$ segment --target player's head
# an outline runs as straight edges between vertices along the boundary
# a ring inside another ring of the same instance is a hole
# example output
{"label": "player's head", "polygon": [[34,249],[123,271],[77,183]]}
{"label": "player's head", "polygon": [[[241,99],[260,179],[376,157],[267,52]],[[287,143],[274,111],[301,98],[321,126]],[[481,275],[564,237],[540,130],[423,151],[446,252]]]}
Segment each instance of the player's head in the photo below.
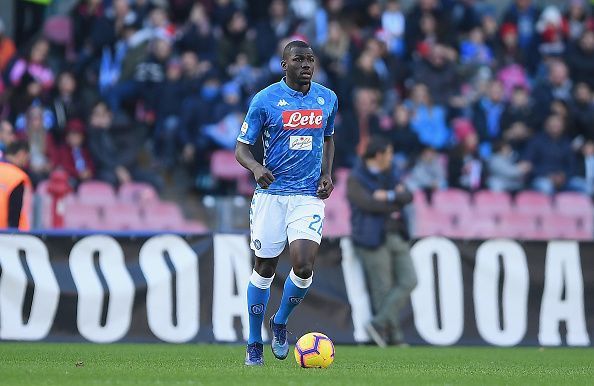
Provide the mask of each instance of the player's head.
{"label": "player's head", "polygon": [[313,76],[314,70],[315,57],[312,49],[305,41],[295,40],[288,43],[284,48],[281,63],[282,68],[285,73],[288,80],[301,85],[309,84]]}
{"label": "player's head", "polygon": [[379,136],[373,136],[369,141],[363,155],[363,158],[367,165],[377,168],[382,172],[390,169],[393,159],[394,150],[390,141],[383,137]]}

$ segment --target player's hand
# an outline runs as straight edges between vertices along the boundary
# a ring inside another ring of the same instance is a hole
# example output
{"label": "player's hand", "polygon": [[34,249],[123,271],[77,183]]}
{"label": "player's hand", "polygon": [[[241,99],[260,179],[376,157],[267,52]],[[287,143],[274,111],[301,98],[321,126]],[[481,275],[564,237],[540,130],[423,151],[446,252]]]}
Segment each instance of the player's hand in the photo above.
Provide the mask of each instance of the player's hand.
{"label": "player's hand", "polygon": [[330,176],[330,175],[325,174],[320,177],[320,179],[318,185],[317,192],[317,196],[321,199],[327,199],[333,191],[334,187],[332,180]]}
{"label": "player's hand", "polygon": [[256,167],[253,172],[255,180],[256,180],[260,187],[267,189],[272,183],[275,179],[275,178],[270,170],[269,170],[265,167],[261,165],[257,167]]}

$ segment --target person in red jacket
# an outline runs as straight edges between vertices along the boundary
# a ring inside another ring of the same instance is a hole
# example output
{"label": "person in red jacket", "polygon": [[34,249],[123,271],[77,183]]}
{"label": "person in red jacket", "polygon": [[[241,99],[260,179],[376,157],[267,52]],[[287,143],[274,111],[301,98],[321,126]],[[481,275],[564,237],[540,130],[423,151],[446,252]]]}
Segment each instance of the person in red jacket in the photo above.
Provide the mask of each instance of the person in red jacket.
{"label": "person in red jacket", "polygon": [[85,144],[85,128],[83,122],[77,119],[72,119],[67,122],[66,129],[65,143],[58,148],[54,155],[52,162],[53,168],[63,168],[76,185],[82,181],[92,179],[95,173],[94,165],[89,151]]}

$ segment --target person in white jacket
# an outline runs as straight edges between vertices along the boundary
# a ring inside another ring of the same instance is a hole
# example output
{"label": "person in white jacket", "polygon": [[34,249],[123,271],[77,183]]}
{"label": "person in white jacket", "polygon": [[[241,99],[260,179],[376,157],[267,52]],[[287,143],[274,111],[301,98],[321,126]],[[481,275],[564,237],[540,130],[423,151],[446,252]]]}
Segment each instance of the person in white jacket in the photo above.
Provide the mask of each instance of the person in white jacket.
{"label": "person in white jacket", "polygon": [[487,180],[487,185],[490,190],[495,191],[500,191],[514,192],[520,190],[524,187],[525,177],[530,170],[530,164],[526,162],[518,162],[510,144],[506,142],[499,142],[494,147],[494,153],[488,161],[488,168],[489,176]]}

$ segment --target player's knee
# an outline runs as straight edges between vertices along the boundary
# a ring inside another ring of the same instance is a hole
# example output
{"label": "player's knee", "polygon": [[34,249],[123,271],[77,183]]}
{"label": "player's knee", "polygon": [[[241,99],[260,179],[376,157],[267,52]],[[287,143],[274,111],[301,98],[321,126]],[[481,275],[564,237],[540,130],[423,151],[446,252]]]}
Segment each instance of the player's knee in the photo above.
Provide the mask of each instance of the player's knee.
{"label": "player's knee", "polygon": [[305,263],[303,264],[299,264],[293,267],[293,270],[296,276],[300,277],[298,278],[306,279],[311,277],[313,273],[313,264],[309,263]]}
{"label": "player's knee", "polygon": [[261,261],[256,261],[256,263],[254,267],[254,269],[260,276],[268,278],[273,276],[275,272],[277,266],[270,261],[266,260],[259,260]]}

